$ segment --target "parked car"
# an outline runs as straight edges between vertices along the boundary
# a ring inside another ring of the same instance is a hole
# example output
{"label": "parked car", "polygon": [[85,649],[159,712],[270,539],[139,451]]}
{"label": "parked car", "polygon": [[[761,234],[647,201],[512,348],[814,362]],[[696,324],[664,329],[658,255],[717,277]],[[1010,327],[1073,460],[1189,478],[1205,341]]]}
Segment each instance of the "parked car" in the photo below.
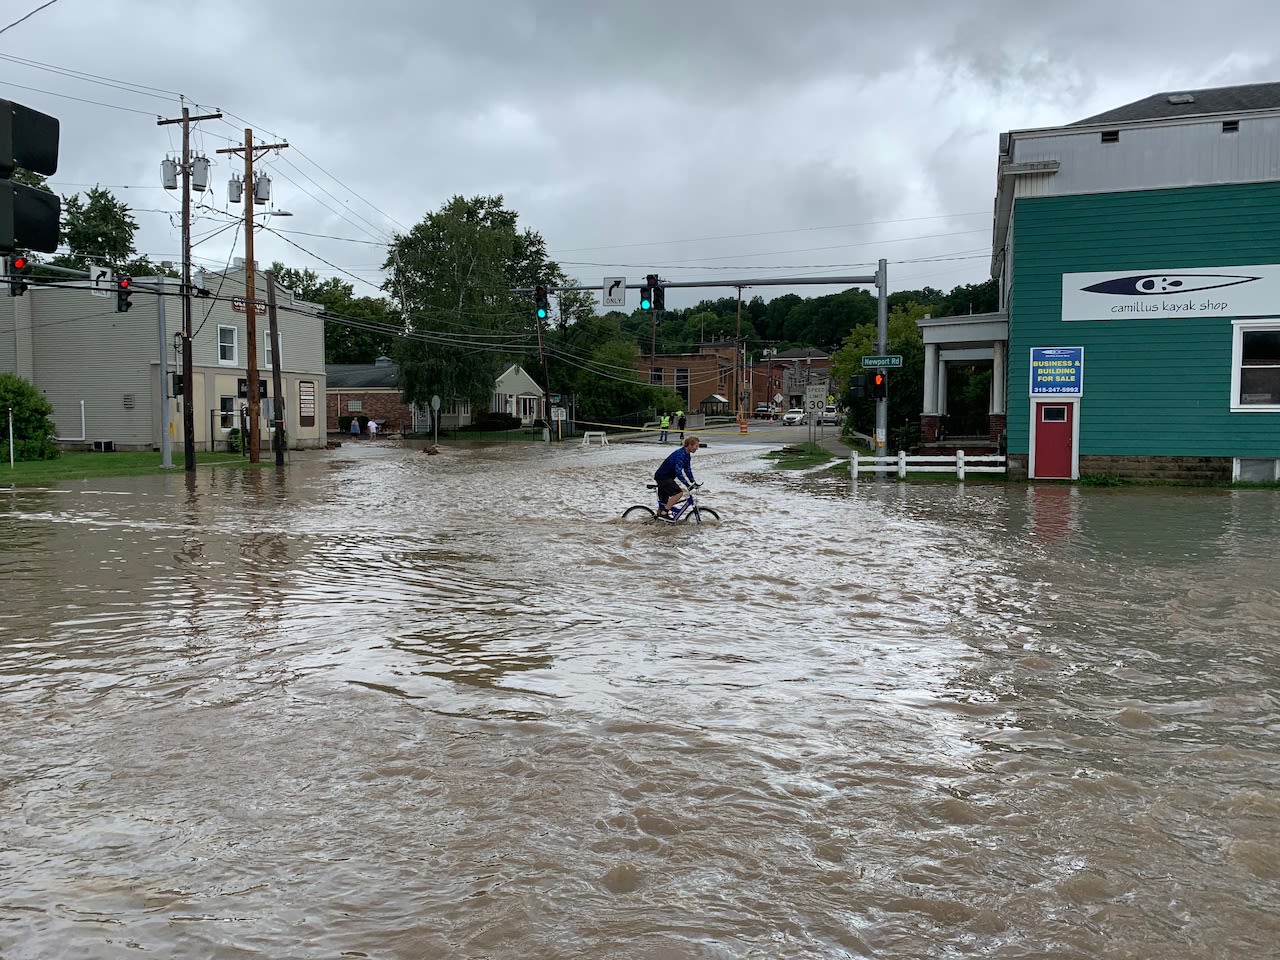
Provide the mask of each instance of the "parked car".
{"label": "parked car", "polygon": [[802,408],[792,408],[783,416],[782,421],[783,425],[794,425],[803,424],[806,420],[807,414]]}
{"label": "parked car", "polygon": [[824,410],[819,416],[818,423],[824,425],[839,425],[841,421],[841,417],[837,409],[834,405],[827,405]]}
{"label": "parked car", "polygon": [[767,403],[759,403],[754,410],[754,417],[758,419],[767,419],[772,420],[777,418],[778,414],[775,406]]}

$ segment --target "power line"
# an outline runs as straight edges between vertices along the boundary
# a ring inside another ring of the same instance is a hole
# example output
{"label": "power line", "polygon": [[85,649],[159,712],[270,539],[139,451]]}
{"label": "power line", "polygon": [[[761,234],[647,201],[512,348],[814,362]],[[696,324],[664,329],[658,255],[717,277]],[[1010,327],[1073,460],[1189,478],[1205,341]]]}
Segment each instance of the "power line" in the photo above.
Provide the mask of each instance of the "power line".
{"label": "power line", "polygon": [[361,283],[381,291],[381,288],[333,263],[328,261],[297,243],[270,227],[264,224],[261,228],[319,261]]}
{"label": "power line", "polygon": [[18,25],[41,11],[54,4],[58,0],[48,0],[48,2],[33,10],[17,20],[0,29],[0,35],[13,27]]}
{"label": "power line", "polygon": [[7,86],[39,93],[61,98],[142,115],[150,118],[155,116],[155,113],[103,102],[92,100],[19,84],[6,82]]}

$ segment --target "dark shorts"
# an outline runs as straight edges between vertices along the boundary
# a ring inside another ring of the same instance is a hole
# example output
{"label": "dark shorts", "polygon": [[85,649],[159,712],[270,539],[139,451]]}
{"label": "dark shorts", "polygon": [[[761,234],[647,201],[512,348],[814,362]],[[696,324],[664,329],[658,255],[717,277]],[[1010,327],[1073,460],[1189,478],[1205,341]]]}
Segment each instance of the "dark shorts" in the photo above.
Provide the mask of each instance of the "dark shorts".
{"label": "dark shorts", "polygon": [[664,503],[672,497],[684,493],[683,488],[675,479],[668,479],[664,480],[657,480],[658,488],[657,492],[658,498]]}

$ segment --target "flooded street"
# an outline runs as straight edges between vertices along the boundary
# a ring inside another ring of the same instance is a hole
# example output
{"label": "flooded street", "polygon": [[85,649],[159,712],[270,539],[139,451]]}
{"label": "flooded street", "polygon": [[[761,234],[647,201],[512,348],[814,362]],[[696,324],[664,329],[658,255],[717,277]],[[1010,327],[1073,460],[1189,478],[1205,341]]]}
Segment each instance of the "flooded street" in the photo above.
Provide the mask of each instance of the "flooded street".
{"label": "flooded street", "polygon": [[760,458],[767,445],[710,441],[693,463],[723,524],[662,526],[621,522],[624,507],[645,502],[658,446],[500,445],[427,456],[386,442],[298,456],[285,472],[221,470],[0,491],[0,957],[574,958],[1248,958],[1272,955],[1280,936],[1280,495],[1275,491],[908,485],[777,471]]}

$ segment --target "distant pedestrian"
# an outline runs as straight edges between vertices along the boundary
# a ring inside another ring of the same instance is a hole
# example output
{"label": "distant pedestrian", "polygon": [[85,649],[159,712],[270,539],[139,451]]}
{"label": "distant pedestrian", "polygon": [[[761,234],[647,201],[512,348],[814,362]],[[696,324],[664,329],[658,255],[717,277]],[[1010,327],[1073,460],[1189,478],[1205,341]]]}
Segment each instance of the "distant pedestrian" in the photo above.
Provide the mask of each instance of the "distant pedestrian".
{"label": "distant pedestrian", "polygon": [[677,427],[679,435],[679,439],[683,441],[685,437],[686,417],[682,410],[677,412]]}
{"label": "distant pedestrian", "polygon": [[660,435],[659,439],[662,444],[668,441],[668,435],[671,419],[670,414],[663,413],[660,418]]}
{"label": "distant pedestrian", "polygon": [[371,440],[376,440],[378,429],[377,421],[371,418],[369,419],[367,427]]}
{"label": "distant pedestrian", "polygon": [[361,432],[361,428],[359,418],[358,416],[352,416],[350,423],[350,432],[352,437],[358,437]]}

